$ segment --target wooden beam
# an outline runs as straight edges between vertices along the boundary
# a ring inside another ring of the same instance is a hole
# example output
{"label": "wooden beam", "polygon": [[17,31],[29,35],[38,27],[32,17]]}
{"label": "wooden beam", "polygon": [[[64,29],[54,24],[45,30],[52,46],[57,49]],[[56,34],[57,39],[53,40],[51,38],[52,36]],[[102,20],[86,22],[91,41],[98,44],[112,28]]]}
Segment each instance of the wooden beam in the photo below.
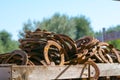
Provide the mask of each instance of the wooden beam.
{"label": "wooden beam", "polygon": [[[14,66],[16,65],[12,66],[12,78],[15,80],[49,80],[54,79],[52,80],[57,79],[63,79],[80,78],[81,71],[84,65],[73,65],[57,66]],[[104,63],[106,64],[97,64],[97,65],[99,68],[100,72],[100,76],[120,76],[120,64],[115,63],[113,64],[108,64]],[[88,70],[86,67],[85,70],[82,76],[82,78],[87,78],[88,76]],[[91,77],[93,77],[95,73],[95,71],[91,66]]]}

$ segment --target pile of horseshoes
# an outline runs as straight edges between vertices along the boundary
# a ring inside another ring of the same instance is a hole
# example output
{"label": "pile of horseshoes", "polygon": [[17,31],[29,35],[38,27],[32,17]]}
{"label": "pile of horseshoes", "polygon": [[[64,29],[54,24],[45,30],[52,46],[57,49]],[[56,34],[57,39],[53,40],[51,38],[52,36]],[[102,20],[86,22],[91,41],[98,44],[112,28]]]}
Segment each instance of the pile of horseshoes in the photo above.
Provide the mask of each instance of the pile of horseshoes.
{"label": "pile of horseshoes", "polygon": [[43,66],[52,65],[71,65],[80,64],[84,64],[90,59],[92,62],[97,63],[119,63],[120,61],[120,51],[117,49],[112,46],[114,45],[111,45],[105,42],[101,42],[93,37],[87,36],[86,36],[75,41],[71,39],[71,38],[66,35],[60,34],[58,34],[44,30],[36,29],[36,30],[32,32],[33,31],[27,31],[24,38],[23,39],[19,39],[20,44],[19,46],[20,50],[15,50],[9,53],[4,54],[0,54],[0,64],[9,64],[26,65],[45,65]]}

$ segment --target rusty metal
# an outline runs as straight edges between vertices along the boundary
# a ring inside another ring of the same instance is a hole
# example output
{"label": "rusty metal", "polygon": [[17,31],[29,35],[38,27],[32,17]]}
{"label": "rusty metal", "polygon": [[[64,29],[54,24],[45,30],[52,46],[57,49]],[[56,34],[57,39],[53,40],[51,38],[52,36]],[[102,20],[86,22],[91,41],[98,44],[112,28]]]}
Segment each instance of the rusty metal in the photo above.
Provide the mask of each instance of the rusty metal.
{"label": "rusty metal", "polygon": [[[44,48],[44,55],[46,63],[49,65],[51,64],[51,60],[53,62],[55,62],[55,64],[65,65],[64,64],[64,51],[61,46],[61,44],[60,46],[57,42],[50,40],[48,40],[46,46]],[[53,49],[58,51],[58,53],[54,52],[53,51],[49,53],[49,50],[52,49],[55,48]],[[54,60],[55,60],[56,61],[54,61]]]}
{"label": "rusty metal", "polygon": [[[75,41],[68,36],[67,35],[59,34],[51,32],[44,30],[37,29],[34,31],[27,31],[24,38],[23,39],[19,39],[20,44],[19,46],[21,50],[17,50],[4,54],[0,54],[0,64],[9,64],[26,65],[33,65],[31,66],[40,65],[46,66],[49,65],[69,65],[84,64],[90,59],[96,63],[116,63],[116,62],[120,63],[120,50],[117,49],[112,46],[114,45],[111,45],[105,42],[101,42],[93,37],[87,36],[86,36]],[[90,65],[95,65],[92,64],[90,61]],[[96,71],[96,73],[100,73],[98,72]],[[95,66],[95,67],[93,66],[95,68],[97,67]]]}
{"label": "rusty metal", "polygon": [[[69,37],[65,35],[61,34],[58,35],[62,38],[61,39],[65,40],[64,41],[64,45],[66,46],[68,46],[68,51],[67,52],[69,56],[70,57],[76,54],[77,52],[78,54],[77,50],[77,46],[74,40],[73,40]],[[65,44],[66,44],[67,45],[65,45]]]}
{"label": "rusty metal", "polygon": [[100,71],[96,64],[96,63],[89,59],[90,60],[86,61],[80,75],[80,79],[83,74],[84,70],[87,66],[88,64],[88,76],[89,80],[90,80],[90,66],[91,66],[95,69],[95,73],[93,79],[94,80],[98,80],[100,73]]}
{"label": "rusty metal", "polygon": [[16,50],[10,53],[11,55],[6,59],[2,61],[2,64],[9,64],[7,63],[11,64],[24,65],[26,65],[28,62],[28,58],[27,54],[23,51],[19,50]]}

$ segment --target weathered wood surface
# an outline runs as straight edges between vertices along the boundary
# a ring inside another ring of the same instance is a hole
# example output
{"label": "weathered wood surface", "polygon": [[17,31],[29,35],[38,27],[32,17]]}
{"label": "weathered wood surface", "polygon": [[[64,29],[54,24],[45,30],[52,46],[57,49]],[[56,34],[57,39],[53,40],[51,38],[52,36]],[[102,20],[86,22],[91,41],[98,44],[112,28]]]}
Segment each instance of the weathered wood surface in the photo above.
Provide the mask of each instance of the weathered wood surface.
{"label": "weathered wood surface", "polygon": [[[82,65],[78,65],[74,66],[70,65],[72,66],[50,66],[44,67],[46,66],[42,67],[44,66],[38,66],[32,67],[28,66],[30,67],[26,66],[28,67],[23,66],[22,68],[22,66],[20,67],[15,66],[17,67],[13,67],[13,78],[16,80],[18,80],[18,78],[21,80],[44,80],[59,79],[66,79],[75,78],[79,78],[81,73],[82,67],[83,67]],[[82,77],[85,77],[83,78],[87,77],[87,70],[86,73],[84,73]],[[21,75],[25,75],[26,76],[21,76]]]}
{"label": "weathered wood surface", "polygon": [[[69,66],[45,66],[47,67],[43,66],[13,66],[13,78],[17,78],[15,79],[18,80],[18,78],[24,80],[44,80],[59,79],[63,79],[76,78],[80,78],[81,71],[84,65],[69,65],[71,66],[67,65]],[[100,72],[100,76],[120,76],[120,64],[97,64],[98,68],[99,66]],[[88,77],[88,72],[87,67],[84,73],[83,72],[82,78],[84,78]],[[92,67],[91,69],[91,75],[92,77],[95,73],[95,71]]]}
{"label": "weathered wood surface", "polygon": [[100,70],[100,76],[120,76],[120,64],[118,63],[114,63],[112,64],[97,64]]}
{"label": "weathered wood surface", "polygon": [[[12,75],[12,80],[47,80],[62,79],[67,79],[76,78],[80,78],[81,71],[84,65],[72,65],[68,66],[70,65],[64,66],[15,66],[15,65],[11,67]],[[99,68],[100,72],[100,76],[120,76],[120,64],[115,63],[113,64],[97,64],[97,65]],[[84,73],[83,72],[82,78],[87,78],[88,76],[88,70],[87,67]],[[93,76],[95,74],[95,70],[91,67],[91,76]],[[0,67],[0,70],[3,70],[1,69],[5,67]]]}

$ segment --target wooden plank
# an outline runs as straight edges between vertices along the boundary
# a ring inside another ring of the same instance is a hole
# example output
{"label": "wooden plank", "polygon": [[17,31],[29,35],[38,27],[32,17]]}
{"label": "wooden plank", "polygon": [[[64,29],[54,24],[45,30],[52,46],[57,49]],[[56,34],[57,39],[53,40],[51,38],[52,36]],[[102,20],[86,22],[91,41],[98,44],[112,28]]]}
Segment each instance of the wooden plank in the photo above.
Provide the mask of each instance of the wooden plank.
{"label": "wooden plank", "polygon": [[100,76],[120,76],[120,64],[118,63],[112,63],[114,64],[108,63],[110,64],[97,64],[98,68],[99,66],[100,72]]}
{"label": "wooden plank", "polygon": [[[70,65],[65,66],[13,66],[12,69],[12,76],[14,80],[49,80],[53,79],[51,80],[58,79],[67,79],[76,78],[80,78],[81,71],[84,65]],[[98,68],[99,66],[100,72],[100,76],[120,76],[120,64],[97,64]],[[88,76],[88,71],[86,67],[84,74],[83,72],[82,78],[87,78]],[[91,69],[91,76],[94,76],[95,72],[95,71],[92,67]]]}
{"label": "wooden plank", "polygon": [[[14,80],[19,80],[17,79],[22,80],[44,80],[59,79],[65,79],[76,78],[80,78],[80,76],[83,65],[69,65],[71,66],[67,65],[69,66],[14,66],[12,67],[13,71],[12,72],[14,73],[12,73]],[[83,72],[82,78],[84,78],[88,77],[87,72],[88,71],[86,67],[84,74]],[[92,75],[95,73],[93,72],[92,72],[93,74]],[[23,76],[24,74],[24,78]]]}

